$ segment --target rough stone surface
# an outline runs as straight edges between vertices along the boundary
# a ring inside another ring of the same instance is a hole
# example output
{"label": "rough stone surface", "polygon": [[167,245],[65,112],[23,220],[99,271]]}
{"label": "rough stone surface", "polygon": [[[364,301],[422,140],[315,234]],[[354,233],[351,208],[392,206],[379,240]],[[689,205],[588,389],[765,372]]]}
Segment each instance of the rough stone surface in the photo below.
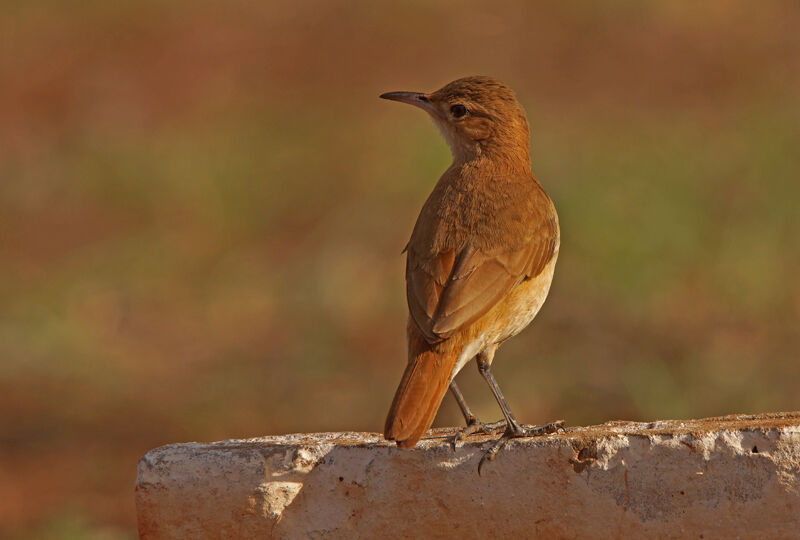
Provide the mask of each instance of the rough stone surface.
{"label": "rough stone surface", "polygon": [[290,435],[204,444],[194,443],[169,445],[149,451],[139,462],[136,496],[140,535],[144,538],[485,538],[497,537],[600,538],[800,538],[800,412],[644,423],[612,422],[597,426],[569,428],[564,433],[512,441],[478,474],[478,464],[492,438],[474,437],[454,450],[450,444],[451,430],[435,430],[414,449],[402,451],[373,433],[330,433]]}

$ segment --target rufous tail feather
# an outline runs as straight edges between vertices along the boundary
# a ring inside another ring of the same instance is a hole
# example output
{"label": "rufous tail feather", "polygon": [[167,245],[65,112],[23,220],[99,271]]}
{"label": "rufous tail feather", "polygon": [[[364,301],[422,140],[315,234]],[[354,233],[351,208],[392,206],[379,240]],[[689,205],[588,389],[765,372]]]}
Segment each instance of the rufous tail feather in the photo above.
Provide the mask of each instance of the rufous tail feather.
{"label": "rufous tail feather", "polygon": [[409,336],[409,361],[395,396],[386,421],[384,434],[387,440],[395,440],[400,448],[412,448],[432,424],[444,396],[449,386],[452,371],[458,358],[458,351],[443,350],[438,352],[420,336]]}

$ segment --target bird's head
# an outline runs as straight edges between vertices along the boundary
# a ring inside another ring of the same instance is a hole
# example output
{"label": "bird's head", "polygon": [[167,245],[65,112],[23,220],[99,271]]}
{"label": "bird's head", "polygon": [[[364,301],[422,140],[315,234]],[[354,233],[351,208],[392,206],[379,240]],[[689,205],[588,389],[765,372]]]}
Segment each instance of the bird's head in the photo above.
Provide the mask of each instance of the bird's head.
{"label": "bird's head", "polygon": [[421,108],[430,114],[446,139],[456,161],[466,161],[482,155],[491,158],[521,160],[529,164],[529,128],[525,112],[511,89],[498,80],[484,76],[472,76],[458,79],[431,93],[411,92],[390,92],[382,94],[381,98],[407,103]]}

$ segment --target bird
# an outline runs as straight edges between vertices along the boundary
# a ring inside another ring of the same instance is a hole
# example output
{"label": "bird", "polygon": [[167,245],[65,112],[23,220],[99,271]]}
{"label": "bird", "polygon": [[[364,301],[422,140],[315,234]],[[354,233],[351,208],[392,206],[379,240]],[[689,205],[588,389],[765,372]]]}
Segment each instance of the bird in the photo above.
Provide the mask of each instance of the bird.
{"label": "bird", "polygon": [[[552,433],[563,429],[563,419],[535,427],[518,423],[499,387],[491,368],[498,346],[523,330],[536,316],[548,296],[560,247],[560,226],[555,206],[532,171],[529,145],[530,131],[526,113],[513,91],[499,80],[485,76],[470,76],[454,80],[432,93],[399,91],[380,94],[381,98],[416,106],[429,114],[451,148],[452,162],[439,179],[422,207],[406,247],[406,296],[409,312],[406,330],[408,361],[385,421],[384,437],[401,448],[413,448],[430,427],[449,388],[465,419],[466,427],[457,433],[453,445],[468,435],[506,428],[481,461],[493,459],[498,450],[511,438]],[[505,419],[495,424],[484,424],[472,413],[453,377],[474,358]]]}

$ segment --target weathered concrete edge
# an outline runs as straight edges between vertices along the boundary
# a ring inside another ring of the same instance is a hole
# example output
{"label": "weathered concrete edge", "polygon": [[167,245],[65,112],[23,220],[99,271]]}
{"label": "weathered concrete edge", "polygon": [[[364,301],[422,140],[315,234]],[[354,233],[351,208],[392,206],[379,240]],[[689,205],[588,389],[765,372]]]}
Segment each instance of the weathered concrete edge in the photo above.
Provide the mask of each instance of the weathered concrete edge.
{"label": "weathered concrete edge", "polygon": [[[516,439],[511,444],[532,444],[536,446],[555,444],[559,441],[571,441],[579,445],[593,441],[621,436],[675,436],[688,435],[698,438],[704,434],[722,431],[763,431],[769,429],[792,428],[800,429],[800,411],[752,414],[736,414],[698,419],[659,420],[647,422],[616,420],[590,426],[569,426],[563,431],[542,437],[532,437]],[[328,445],[356,447],[386,447],[395,448],[395,444],[383,438],[381,434],[373,432],[315,432],[274,435],[243,439],[229,439],[212,442],[197,442],[173,443],[152,449],[141,458],[140,463],[148,461],[150,457],[167,450],[188,449],[195,451],[217,451],[250,448],[276,448]],[[433,428],[417,445],[417,450],[425,450],[440,447],[452,448],[452,436],[461,428]],[[497,437],[489,435],[475,435],[460,443],[458,447],[470,447],[483,446]]]}
{"label": "weathered concrete edge", "polygon": [[[338,464],[326,457],[335,449],[356,451],[360,455],[357,469],[371,466],[381,455],[394,463],[404,462],[411,472],[426,467],[451,471],[448,477],[465,483],[464,467],[474,469],[491,437],[472,438],[455,452],[450,445],[451,429],[435,430],[412,451],[403,453],[375,433],[342,433],[298,434],[216,442],[169,445],[149,451],[140,462],[137,483],[137,510],[143,537],[165,537],[181,531],[189,535],[206,534],[239,537],[263,530],[264,523],[275,527],[282,523],[283,512],[306,483],[310,494],[320,489],[320,479],[308,483],[309,475],[319,464],[325,464],[331,473],[324,482],[335,482],[337,466],[366,486],[364,471],[348,470],[341,452],[337,453]],[[670,420],[651,422],[610,422],[597,426],[571,428],[562,433],[513,441],[502,453],[535,452],[536,461],[552,461],[553,449],[560,456],[559,463],[548,465],[555,471],[567,462],[576,474],[595,472],[594,484],[598,485],[599,471],[623,470],[627,490],[629,468],[632,482],[637,482],[636,458],[647,456],[643,448],[688,449],[701,461],[721,453],[740,457],[749,454],[760,454],[762,466],[771,452],[776,453],[772,464],[781,490],[797,499],[800,482],[800,412],[753,415],[734,415],[696,420]],[[160,499],[154,493],[163,490],[202,497],[209,486],[218,492],[215,496],[217,501],[238,501],[238,512],[263,521],[260,525],[251,519],[208,519],[208,505],[192,508],[188,505],[175,515],[175,520],[184,521],[187,528],[176,522],[164,524],[166,514],[152,504]],[[689,524],[703,522],[697,518],[676,520],[674,512],[667,521],[676,532]],[[800,525],[800,515],[779,516],[771,521]],[[270,529],[277,536],[293,536],[285,521],[282,528]],[[697,503],[719,507],[720,494]],[[512,458],[498,458],[500,475]],[[716,489],[724,496],[732,489],[727,484]],[[708,516],[718,519],[719,511],[713,507]],[[604,490],[621,500],[608,486],[599,486]],[[734,493],[727,497],[736,502],[743,497]],[[639,526],[635,520],[627,524],[630,531]],[[581,531],[574,527],[562,533],[573,534]],[[537,475],[528,462],[531,477]],[[780,533],[783,529],[775,529],[770,534]],[[231,522],[234,528],[223,530]],[[331,530],[353,530],[340,527]],[[373,455],[367,459],[363,452]]]}

